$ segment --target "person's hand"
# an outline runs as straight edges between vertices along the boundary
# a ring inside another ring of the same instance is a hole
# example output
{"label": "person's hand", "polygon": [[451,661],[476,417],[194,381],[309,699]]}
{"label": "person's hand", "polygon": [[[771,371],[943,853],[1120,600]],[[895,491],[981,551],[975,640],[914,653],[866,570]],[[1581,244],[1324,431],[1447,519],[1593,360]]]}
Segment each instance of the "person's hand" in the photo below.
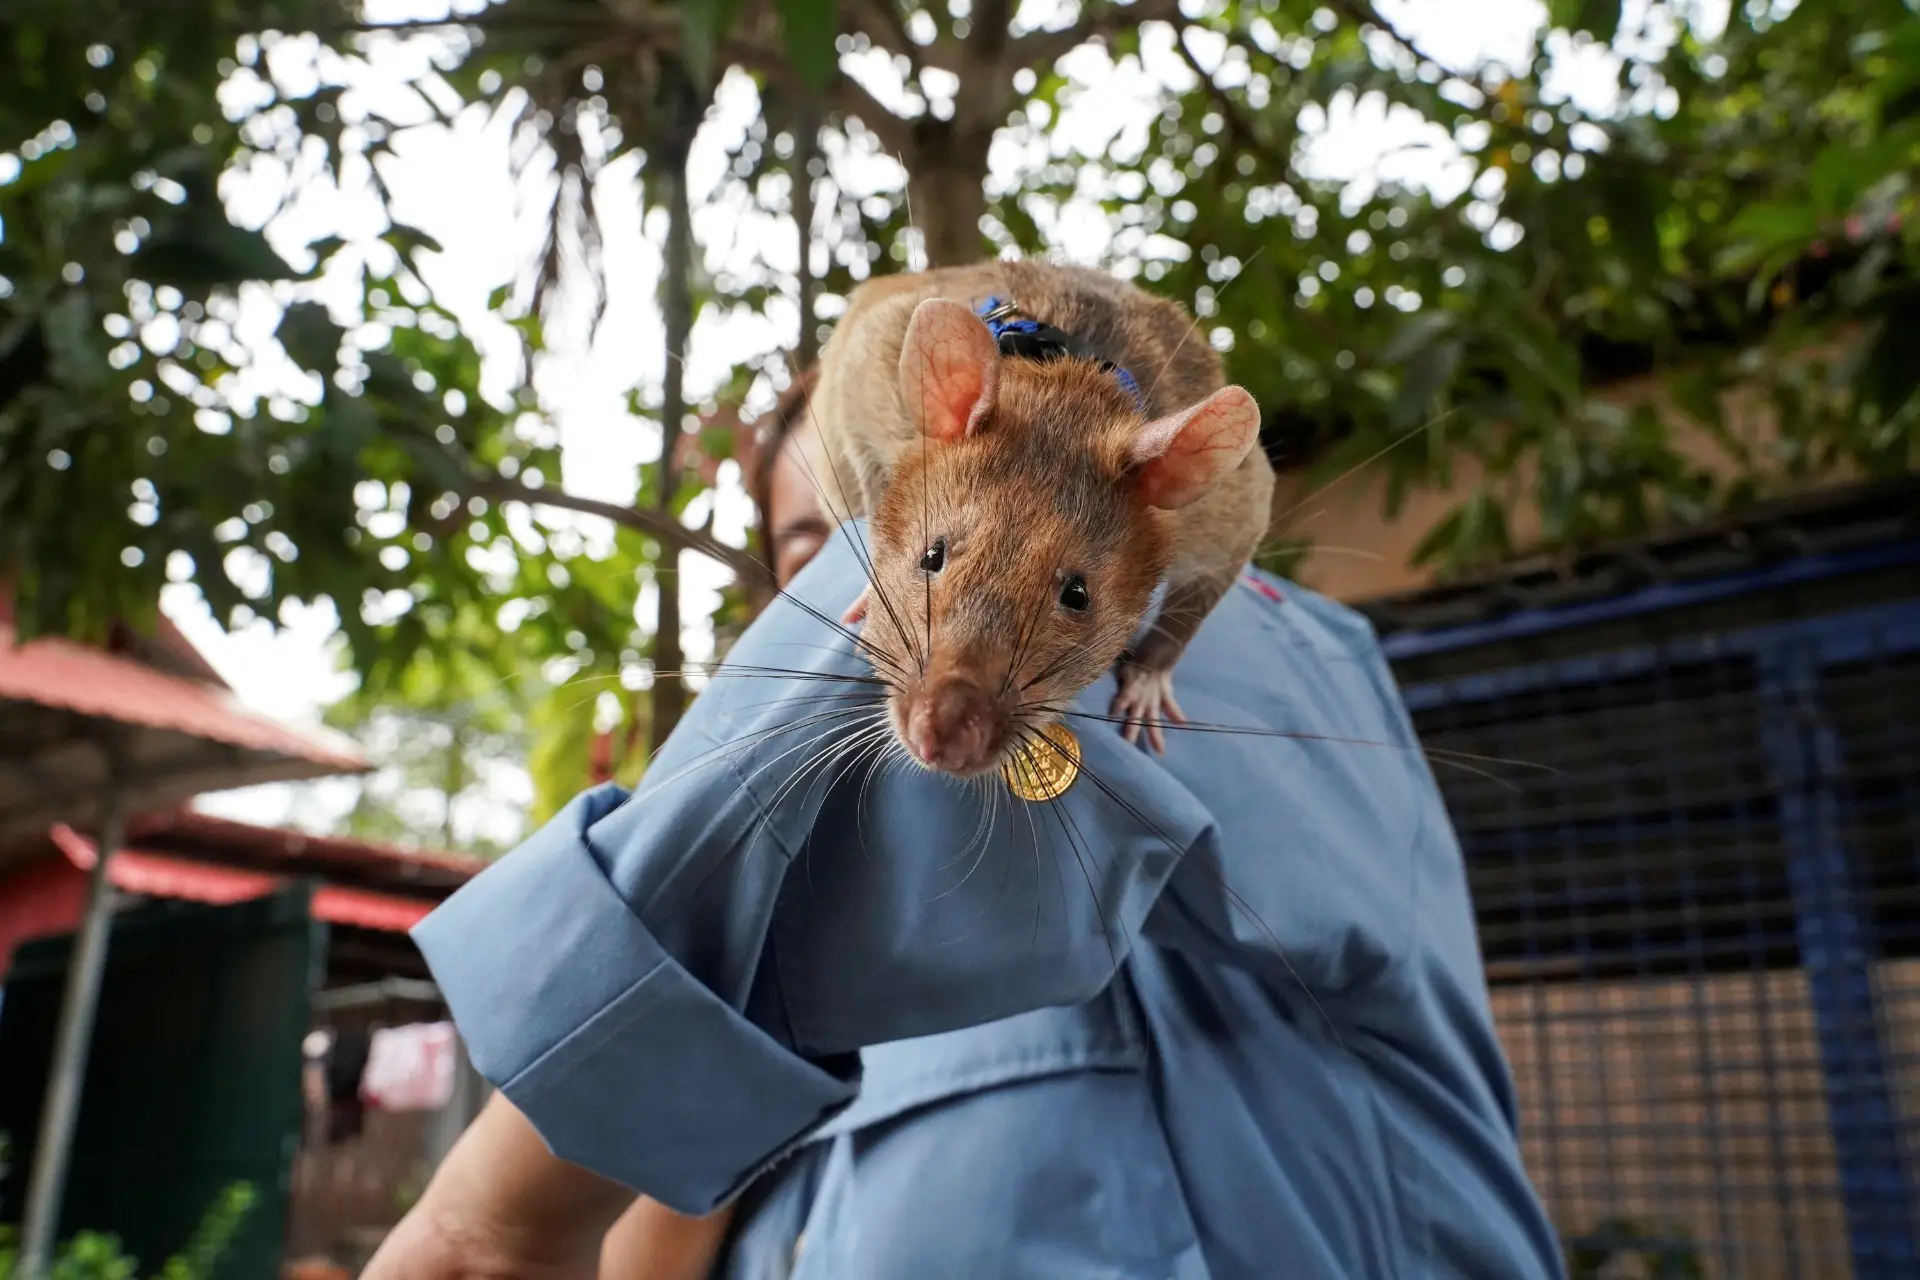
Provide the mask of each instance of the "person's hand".
{"label": "person's hand", "polygon": [[686,1217],[646,1197],[639,1198],[605,1236],[600,1257],[599,1280],[707,1280],[722,1246],[731,1214],[731,1205],[705,1217]]}
{"label": "person's hand", "polygon": [[362,1280],[597,1280],[603,1236],[634,1199],[632,1193],[553,1156],[520,1112],[497,1093],[448,1154],[419,1201],[387,1237],[362,1275]]}
{"label": "person's hand", "polygon": [[362,1276],[362,1280],[599,1280],[598,1239],[579,1247],[550,1240],[532,1241],[494,1230],[492,1224],[477,1222],[454,1207],[435,1212],[424,1201],[407,1214],[387,1236]]}

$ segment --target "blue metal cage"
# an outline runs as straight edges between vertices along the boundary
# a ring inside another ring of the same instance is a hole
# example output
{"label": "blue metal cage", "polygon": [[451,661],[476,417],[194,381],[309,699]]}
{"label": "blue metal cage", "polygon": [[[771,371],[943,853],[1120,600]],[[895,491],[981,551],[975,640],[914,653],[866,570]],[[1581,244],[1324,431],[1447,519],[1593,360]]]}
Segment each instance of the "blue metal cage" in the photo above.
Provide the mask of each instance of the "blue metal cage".
{"label": "blue metal cage", "polygon": [[1920,484],[1904,482],[1841,493],[1664,542],[1369,605],[1425,743],[1516,763],[1439,772],[1467,859],[1497,1019],[1517,1084],[1524,1156],[1581,1278],[1607,1275],[1607,1260],[1637,1255],[1645,1275],[1743,1280],[1920,1277],[1920,1208],[1913,1157],[1920,1114]]}

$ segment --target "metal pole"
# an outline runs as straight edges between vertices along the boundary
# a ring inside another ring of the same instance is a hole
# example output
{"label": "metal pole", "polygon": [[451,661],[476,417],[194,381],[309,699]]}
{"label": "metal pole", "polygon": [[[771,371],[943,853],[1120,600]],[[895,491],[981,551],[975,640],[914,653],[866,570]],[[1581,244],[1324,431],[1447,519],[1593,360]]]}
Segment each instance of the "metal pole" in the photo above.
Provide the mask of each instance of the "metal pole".
{"label": "metal pole", "polygon": [[18,1275],[20,1280],[43,1280],[55,1242],[68,1161],[93,1029],[114,905],[114,889],[108,875],[109,862],[123,838],[125,820],[119,795],[110,776],[104,816],[97,833],[97,858],[91,874],[85,911],[70,959],[26,1201]]}
{"label": "metal pole", "polygon": [[478,1113],[489,1085],[473,1067],[463,1039],[456,1037],[456,1054],[452,1092],[446,1106],[429,1119],[423,1143],[424,1154],[430,1167],[437,1168]]}

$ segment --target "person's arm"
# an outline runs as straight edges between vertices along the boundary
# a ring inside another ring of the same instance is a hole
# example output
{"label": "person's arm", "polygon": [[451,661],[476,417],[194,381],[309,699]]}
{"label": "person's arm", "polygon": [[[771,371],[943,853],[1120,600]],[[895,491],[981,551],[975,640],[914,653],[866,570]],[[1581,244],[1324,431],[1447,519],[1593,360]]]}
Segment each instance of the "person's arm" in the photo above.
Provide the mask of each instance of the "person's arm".
{"label": "person's arm", "polygon": [[[496,1092],[449,1152],[418,1201],[387,1237],[362,1275],[362,1280],[596,1280],[603,1236],[635,1200],[632,1192],[554,1156],[525,1117],[503,1096]],[[678,1279],[674,1272],[661,1272],[660,1280]]]}
{"label": "person's arm", "polygon": [[1105,989],[1170,871],[1211,822],[1204,808],[1115,732],[1083,735],[1086,772],[1099,778],[1027,813],[1004,814],[987,842],[977,791],[916,770],[881,769],[865,780],[831,768],[879,707],[865,662],[842,634],[822,627],[866,582],[856,557],[836,541],[793,584],[812,608],[780,599],[734,646],[729,672],[696,699],[631,796],[612,785],[584,794],[534,836],[452,896],[413,931],[479,1071],[507,1095],[557,1154],[690,1217],[720,1208],[854,1100],[863,1047],[992,1021],[1048,1005],[1076,1005]]}
{"label": "person's arm", "polygon": [[438,1168],[416,1205],[389,1234],[363,1274],[363,1280],[667,1280],[705,1280],[719,1252],[728,1223],[730,1209],[699,1218],[683,1216],[554,1156],[523,1115],[497,1092]]}
{"label": "person's arm", "polygon": [[600,1257],[599,1280],[707,1280],[720,1252],[732,1213],[731,1205],[704,1217],[683,1216],[647,1197],[639,1197],[606,1234]]}

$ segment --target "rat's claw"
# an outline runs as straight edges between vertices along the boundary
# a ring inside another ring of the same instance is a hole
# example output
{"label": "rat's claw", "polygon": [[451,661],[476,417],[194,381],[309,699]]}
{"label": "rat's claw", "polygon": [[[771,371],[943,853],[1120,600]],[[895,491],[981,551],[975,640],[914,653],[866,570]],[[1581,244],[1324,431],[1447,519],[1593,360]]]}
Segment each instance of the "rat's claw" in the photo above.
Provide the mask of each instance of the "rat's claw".
{"label": "rat's claw", "polygon": [[1164,720],[1185,723],[1184,713],[1173,699],[1171,673],[1151,670],[1124,663],[1117,674],[1119,686],[1110,708],[1110,713],[1122,719],[1122,738],[1130,744],[1136,744],[1144,727],[1149,745],[1158,755],[1165,752],[1164,734],[1161,727]]}

